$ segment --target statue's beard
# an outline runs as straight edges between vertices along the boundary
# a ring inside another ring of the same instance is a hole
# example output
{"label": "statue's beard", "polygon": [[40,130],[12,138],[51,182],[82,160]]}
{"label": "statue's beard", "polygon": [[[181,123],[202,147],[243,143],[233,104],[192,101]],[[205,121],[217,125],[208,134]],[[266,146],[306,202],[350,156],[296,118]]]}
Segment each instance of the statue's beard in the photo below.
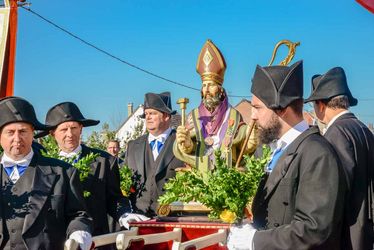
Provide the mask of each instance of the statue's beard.
{"label": "statue's beard", "polygon": [[207,109],[211,112],[212,112],[220,105],[221,101],[221,95],[222,94],[218,93],[214,96],[210,96],[209,94],[204,97],[203,98],[203,103],[206,108]]}
{"label": "statue's beard", "polygon": [[259,139],[262,144],[268,144],[274,141],[275,140],[279,139],[280,132],[281,128],[281,124],[278,118],[275,114],[273,114],[270,121],[269,120],[268,125],[269,126],[265,127],[258,125],[258,129]]}

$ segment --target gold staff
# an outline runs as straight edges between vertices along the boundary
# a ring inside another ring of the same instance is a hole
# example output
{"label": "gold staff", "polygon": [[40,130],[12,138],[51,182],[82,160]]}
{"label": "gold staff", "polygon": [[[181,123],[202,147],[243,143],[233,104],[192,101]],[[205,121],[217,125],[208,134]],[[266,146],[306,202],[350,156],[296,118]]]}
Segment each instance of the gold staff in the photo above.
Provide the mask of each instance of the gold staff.
{"label": "gold staff", "polygon": [[181,112],[181,125],[184,126],[185,126],[186,118],[185,112],[187,105],[188,102],[189,104],[189,99],[187,98],[181,98],[177,100],[177,104],[181,105],[180,106]]}

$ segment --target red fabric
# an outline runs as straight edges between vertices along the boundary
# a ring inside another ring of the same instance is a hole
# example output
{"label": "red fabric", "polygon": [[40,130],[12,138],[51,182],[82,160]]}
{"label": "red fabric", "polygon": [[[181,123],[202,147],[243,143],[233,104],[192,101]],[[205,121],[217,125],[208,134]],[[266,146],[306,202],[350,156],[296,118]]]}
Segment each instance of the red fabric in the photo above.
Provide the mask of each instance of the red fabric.
{"label": "red fabric", "polygon": [[374,0],[356,0],[356,1],[372,13],[374,14]]}
{"label": "red fabric", "polygon": [[[226,229],[230,227],[230,224],[211,223],[207,223],[169,222],[157,222],[154,220],[149,221],[130,223],[130,225],[139,228],[138,232],[140,236],[141,235],[159,233],[171,231],[175,228],[182,228],[182,242],[184,242],[204,236],[218,232],[219,229],[226,228]],[[150,245],[145,245],[141,242],[136,242],[132,243],[129,249],[134,250],[172,250],[172,241],[163,243]],[[217,244],[203,249],[206,250],[225,250],[228,248],[226,246],[222,247]]]}
{"label": "red fabric", "polygon": [[16,42],[17,24],[17,20],[18,16],[17,11],[18,6],[17,5],[17,0],[10,0],[10,6],[9,27],[7,41],[5,55],[3,68],[3,72],[1,77],[0,92],[0,97],[11,96],[14,94],[14,83],[15,61]]}

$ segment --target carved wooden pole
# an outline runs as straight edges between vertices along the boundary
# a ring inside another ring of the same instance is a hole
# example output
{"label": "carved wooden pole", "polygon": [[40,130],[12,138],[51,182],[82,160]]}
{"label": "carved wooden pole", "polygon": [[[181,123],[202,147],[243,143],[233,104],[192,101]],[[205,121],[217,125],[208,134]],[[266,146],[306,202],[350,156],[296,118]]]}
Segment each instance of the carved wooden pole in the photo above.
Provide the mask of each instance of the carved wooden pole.
{"label": "carved wooden pole", "polygon": [[241,148],[241,150],[236,163],[236,168],[239,168],[241,159],[242,159],[244,152],[246,148],[251,134],[255,126],[255,121],[253,120],[251,120],[249,125],[247,127],[245,140]]}

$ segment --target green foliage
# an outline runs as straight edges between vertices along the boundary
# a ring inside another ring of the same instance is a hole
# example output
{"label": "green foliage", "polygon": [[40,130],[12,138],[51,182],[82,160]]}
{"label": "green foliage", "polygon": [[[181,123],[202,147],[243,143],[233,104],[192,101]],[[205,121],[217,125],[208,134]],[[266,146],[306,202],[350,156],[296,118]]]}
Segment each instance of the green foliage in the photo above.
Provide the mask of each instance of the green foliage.
{"label": "green foliage", "polygon": [[[246,155],[244,157],[245,163],[245,167],[249,176],[250,180],[251,178],[251,183],[256,184],[253,188],[254,191],[256,191],[260,180],[264,173],[264,169],[269,161],[271,156],[271,150],[269,146],[263,145],[262,150],[262,157],[255,157],[254,155],[250,156]],[[253,197],[255,193],[254,193],[249,197]]]}
{"label": "green foliage", "polygon": [[158,200],[161,205],[166,205],[176,201],[187,202],[200,200],[200,197],[205,190],[206,186],[204,182],[202,173],[194,168],[190,171],[184,172],[177,172],[175,177],[170,179],[165,183],[164,188],[166,192],[161,196],[160,196]]}
{"label": "green foliage", "polygon": [[245,158],[246,166],[246,171],[241,171],[233,167],[229,167],[225,164],[225,160],[221,158],[221,151],[215,151],[216,157],[215,168],[205,176],[194,167],[191,171],[183,172],[178,172],[175,177],[169,180],[164,187],[166,191],[158,200],[161,205],[166,205],[176,201],[186,202],[197,201],[211,209],[209,217],[213,219],[219,218],[222,212],[226,210],[233,212],[238,220],[244,217],[244,210],[247,204],[253,197],[257,190],[260,179],[264,173],[264,169],[270,157],[270,149],[267,147],[263,147],[263,156],[257,159],[253,156]]}
{"label": "green foliage", "polygon": [[[56,141],[52,136],[49,135],[41,139],[41,143],[47,151],[42,151],[42,155],[46,157],[54,158],[62,160],[70,164],[76,168],[78,168],[80,181],[83,183],[87,178],[91,170],[90,164],[94,162],[96,158],[101,154],[97,153],[92,152],[87,155],[84,157],[77,159],[80,156],[78,155],[74,158],[67,158],[59,156],[60,149],[59,151],[58,145]],[[84,197],[86,197],[90,196],[90,192],[84,189],[83,193]]]}
{"label": "green foliage", "polygon": [[139,171],[135,171],[132,176],[132,179],[133,185],[131,188],[130,194],[133,198],[137,199],[141,197],[142,197],[143,193],[147,191],[145,187],[145,183],[146,184],[142,179],[142,175],[137,172]]}
{"label": "green foliage", "polygon": [[107,145],[109,141],[115,139],[115,136],[116,132],[112,130],[110,130],[109,125],[108,123],[104,123],[102,127],[102,128],[101,132],[93,131],[88,137],[86,141],[86,145],[88,145],[90,147],[100,149],[106,151]]}
{"label": "green foliage", "polygon": [[135,190],[132,190],[133,184],[132,176],[133,176],[132,170],[126,165],[119,167],[120,179],[120,187],[124,196],[128,196]]}
{"label": "green foliage", "polygon": [[[43,151],[42,153],[43,155],[48,157],[55,158],[59,159],[59,153],[60,151],[57,142],[54,138],[53,136],[49,135],[46,136],[39,139],[39,143],[45,148],[48,153],[47,153]],[[47,154],[49,155],[46,155]]]}

